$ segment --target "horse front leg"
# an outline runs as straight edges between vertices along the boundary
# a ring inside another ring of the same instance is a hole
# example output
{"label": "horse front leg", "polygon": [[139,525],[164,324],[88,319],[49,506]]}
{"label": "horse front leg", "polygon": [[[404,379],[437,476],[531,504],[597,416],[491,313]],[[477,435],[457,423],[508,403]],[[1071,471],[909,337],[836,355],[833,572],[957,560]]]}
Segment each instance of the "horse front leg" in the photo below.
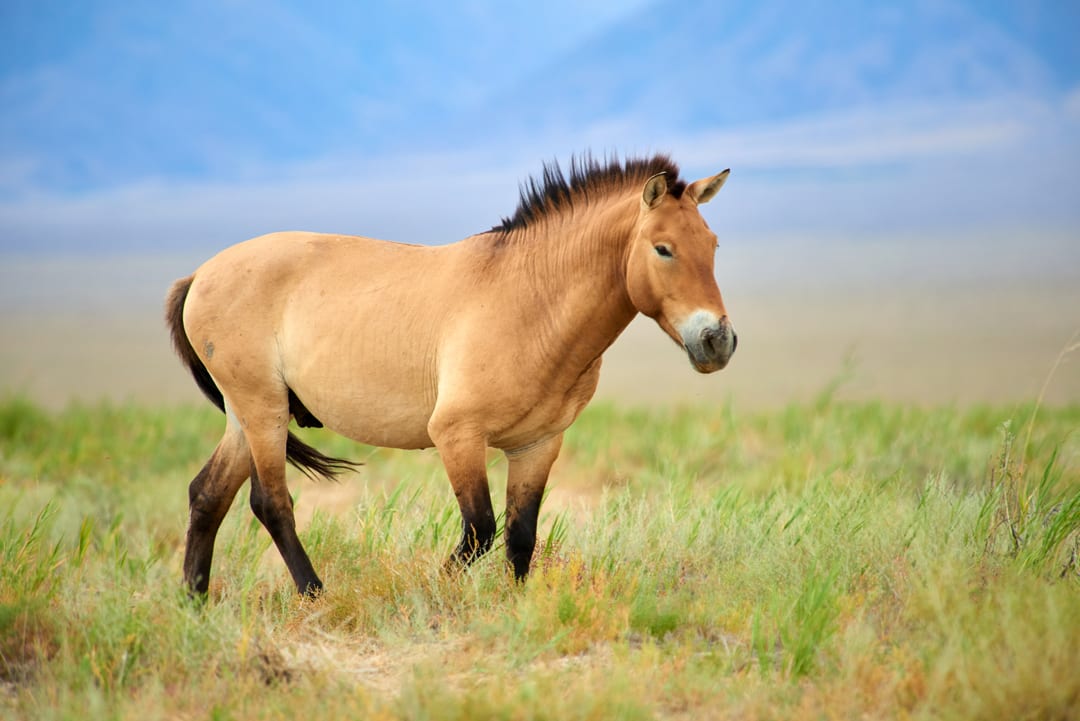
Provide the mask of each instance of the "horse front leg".
{"label": "horse front leg", "polygon": [[561,433],[538,444],[521,451],[507,450],[508,472],[506,506],[506,558],[513,568],[516,581],[523,581],[528,574],[536,543],[538,515],[550,470],[560,451],[563,437]]}
{"label": "horse front leg", "polygon": [[496,531],[496,522],[491,500],[485,463],[486,443],[482,435],[464,428],[459,424],[446,421],[434,415],[429,425],[429,433],[439,452],[459,505],[462,517],[462,538],[446,563],[448,571],[468,566],[492,547]]}

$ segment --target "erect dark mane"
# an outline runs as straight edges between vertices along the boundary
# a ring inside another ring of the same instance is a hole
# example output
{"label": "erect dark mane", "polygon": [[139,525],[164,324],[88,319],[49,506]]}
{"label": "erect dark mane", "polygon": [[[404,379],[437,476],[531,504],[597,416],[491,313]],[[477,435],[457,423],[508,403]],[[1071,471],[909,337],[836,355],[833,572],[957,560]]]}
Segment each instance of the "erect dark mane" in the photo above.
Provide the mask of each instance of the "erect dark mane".
{"label": "erect dark mane", "polygon": [[588,153],[571,157],[569,178],[563,173],[557,161],[544,163],[541,178],[531,177],[519,186],[520,196],[518,207],[512,216],[503,218],[500,224],[493,227],[490,232],[505,233],[526,228],[548,215],[571,208],[576,201],[613,188],[625,187],[629,183],[643,183],[650,177],[659,173],[667,174],[668,193],[680,198],[687,184],[679,178],[678,165],[667,154],[658,154],[648,158],[628,158],[622,163],[614,156],[600,160]]}

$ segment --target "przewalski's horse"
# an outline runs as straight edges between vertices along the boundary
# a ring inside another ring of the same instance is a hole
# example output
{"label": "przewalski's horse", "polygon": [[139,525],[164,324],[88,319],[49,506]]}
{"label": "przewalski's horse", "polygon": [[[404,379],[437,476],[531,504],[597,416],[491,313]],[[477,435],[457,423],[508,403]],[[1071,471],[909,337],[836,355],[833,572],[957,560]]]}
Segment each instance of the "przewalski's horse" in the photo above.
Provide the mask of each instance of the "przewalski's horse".
{"label": "przewalski's horse", "polygon": [[251,477],[251,509],[272,536],[301,594],[316,594],[323,586],[296,534],[292,500],[286,485],[286,460],[312,475],[331,476],[354,465],[322,454],[288,432],[291,417],[301,426],[323,426],[366,444],[407,449],[437,447],[461,509],[463,534],[448,564],[467,565],[489,549],[497,532],[484,459],[488,446],[503,450],[508,460],[505,537],[507,557],[519,580],[527,574],[534,549],[538,513],[549,472],[560,450],[563,435],[596,390],[603,353],[639,312],[651,317],[686,352],[695,370],[706,374],[726,367],[737,341],[713,274],[716,239],[697,209],[722,187],[730,171],[687,184],[668,156],[601,162],[587,155],[572,161],[568,179],[555,163],[523,186],[517,212],[489,231],[444,246],[416,246],[357,237],[297,232],[274,233],[231,246],[171,287],[165,310],[175,348],[205,394],[228,415],[224,437],[189,487],[190,516],[183,575],[192,593],[207,592],[216,533],[240,486]]}

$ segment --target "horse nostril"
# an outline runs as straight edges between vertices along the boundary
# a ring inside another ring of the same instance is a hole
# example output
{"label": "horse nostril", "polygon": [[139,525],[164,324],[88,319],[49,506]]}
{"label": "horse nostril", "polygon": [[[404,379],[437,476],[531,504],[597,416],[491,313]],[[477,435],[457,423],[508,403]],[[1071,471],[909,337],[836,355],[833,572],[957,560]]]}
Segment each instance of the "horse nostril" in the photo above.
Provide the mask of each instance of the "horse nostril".
{"label": "horse nostril", "polygon": [[728,357],[735,352],[737,345],[737,335],[725,318],[718,326],[707,328],[701,331],[700,340],[705,352],[714,357]]}
{"label": "horse nostril", "polygon": [[708,354],[714,358],[725,354],[729,332],[725,327],[721,326],[713,328],[708,328],[702,331],[700,338],[704,349]]}
{"label": "horse nostril", "polygon": [[717,341],[721,339],[723,333],[713,328],[708,328],[701,332],[701,341],[704,346],[714,352],[717,352]]}

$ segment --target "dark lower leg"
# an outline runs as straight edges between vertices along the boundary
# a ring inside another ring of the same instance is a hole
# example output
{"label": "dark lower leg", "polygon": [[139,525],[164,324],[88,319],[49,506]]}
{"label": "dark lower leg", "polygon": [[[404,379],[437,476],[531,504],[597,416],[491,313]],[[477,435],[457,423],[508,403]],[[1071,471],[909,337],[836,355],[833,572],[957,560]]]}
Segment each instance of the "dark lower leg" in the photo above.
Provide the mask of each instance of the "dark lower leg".
{"label": "dark lower leg", "polygon": [[507,559],[513,568],[516,579],[520,581],[527,577],[535,547],[538,516],[549,472],[560,451],[562,439],[561,434],[521,452],[508,452],[506,547]]}
{"label": "dark lower leg", "polygon": [[512,566],[516,580],[523,581],[529,571],[536,543],[537,521],[542,495],[542,491],[527,499],[519,499],[516,507],[509,509],[505,534],[507,559]]}
{"label": "dark lower leg", "polygon": [[436,413],[429,425],[429,432],[438,449],[457,500],[462,518],[462,538],[445,565],[448,571],[468,566],[490,549],[494,540],[496,525],[487,478],[485,461],[486,445],[482,436],[461,423],[449,421]]}
{"label": "dark lower leg", "polygon": [[300,594],[312,597],[316,596],[324,586],[316,573],[296,533],[292,500],[282,479],[280,486],[282,490],[278,493],[271,495],[261,481],[253,463],[251,470],[251,507],[255,515],[270,534],[276,546],[283,558]]}
{"label": "dark lower leg", "polygon": [[246,475],[241,469],[244,464],[239,464],[220,447],[189,485],[189,503],[190,517],[187,535],[183,570],[185,582],[190,594],[205,595],[208,591],[215,539],[223,519]]}
{"label": "dark lower leg", "polygon": [[206,508],[201,501],[191,500],[190,519],[187,535],[183,570],[185,582],[190,593],[198,595],[207,594],[215,540],[217,532],[227,509]]}
{"label": "dark lower leg", "polygon": [[461,540],[451,556],[448,565],[462,567],[467,566],[491,549],[496,532],[496,523],[493,509],[487,491],[486,477],[483,483],[483,497],[462,505],[462,527],[463,531]]}

